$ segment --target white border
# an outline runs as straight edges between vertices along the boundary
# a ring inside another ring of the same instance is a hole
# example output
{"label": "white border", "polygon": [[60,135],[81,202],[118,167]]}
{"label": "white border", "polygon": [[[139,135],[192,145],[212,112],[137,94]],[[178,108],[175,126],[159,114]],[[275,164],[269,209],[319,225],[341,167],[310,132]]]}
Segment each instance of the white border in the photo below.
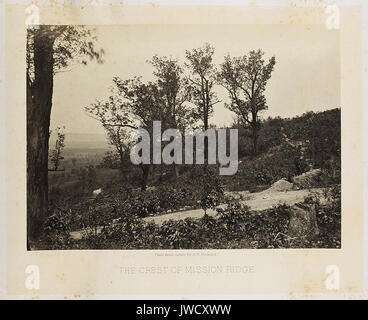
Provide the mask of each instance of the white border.
{"label": "white border", "polygon": [[0,53],[0,123],[0,299],[5,293],[5,274],[6,265],[5,261],[6,253],[6,247],[5,243],[6,239],[6,227],[5,201],[6,197],[5,182],[5,176],[6,172],[5,167],[5,145],[6,141],[5,136],[6,131],[5,112],[5,42],[5,2],[1,2],[0,7],[0,21],[2,22],[0,25],[0,48],[2,49]]}

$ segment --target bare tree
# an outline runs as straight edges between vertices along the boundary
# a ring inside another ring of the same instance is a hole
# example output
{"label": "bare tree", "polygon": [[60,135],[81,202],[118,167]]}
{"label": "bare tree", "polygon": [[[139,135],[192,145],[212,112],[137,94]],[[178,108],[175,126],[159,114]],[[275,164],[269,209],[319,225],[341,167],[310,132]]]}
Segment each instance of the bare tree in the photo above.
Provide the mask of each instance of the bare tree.
{"label": "bare tree", "polygon": [[275,57],[271,57],[266,64],[263,58],[264,52],[259,50],[256,51],[250,51],[248,55],[240,56],[242,57],[231,58],[230,55],[225,56],[225,61],[221,65],[217,77],[220,84],[227,89],[230,99],[230,103],[226,105],[229,109],[237,114],[242,120],[246,126],[250,126],[252,134],[253,148],[253,154],[257,155],[257,149],[258,135],[261,123],[258,113],[268,108],[264,94],[267,82],[270,78],[276,62]]}

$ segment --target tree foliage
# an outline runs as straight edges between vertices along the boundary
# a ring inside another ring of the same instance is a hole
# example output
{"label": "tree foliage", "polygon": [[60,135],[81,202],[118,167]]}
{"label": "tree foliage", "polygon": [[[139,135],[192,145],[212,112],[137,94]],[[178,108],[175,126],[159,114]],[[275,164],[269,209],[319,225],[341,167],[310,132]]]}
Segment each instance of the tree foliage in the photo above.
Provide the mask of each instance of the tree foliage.
{"label": "tree foliage", "polygon": [[218,102],[216,94],[214,91],[215,80],[215,68],[213,64],[214,47],[207,43],[204,46],[190,50],[185,51],[187,61],[185,65],[189,71],[189,75],[187,78],[187,86],[191,96],[191,101],[196,107],[194,114],[195,118],[202,121],[205,131],[209,126],[209,119],[213,113],[213,106]]}
{"label": "tree foliage", "polygon": [[192,124],[191,109],[187,103],[190,99],[190,95],[183,76],[183,70],[176,59],[164,56],[162,57],[155,55],[149,62],[154,68],[153,74],[156,78],[156,84],[160,98],[161,108],[166,116],[164,127],[167,128],[177,128],[184,132],[184,129]]}
{"label": "tree foliage", "polygon": [[[27,29],[27,42],[26,53],[27,73],[28,77],[31,81],[35,80],[34,67],[34,60],[35,54],[38,55],[43,53],[41,52],[48,49],[46,44],[52,44],[53,56],[53,72],[55,73],[63,71],[73,63],[86,65],[89,60],[95,60],[101,64],[103,61],[104,49],[96,49],[95,45],[97,38],[95,30],[84,26],[58,25],[41,25],[36,28],[31,28]],[[35,40],[45,44],[42,46],[35,46]]]}
{"label": "tree foliage", "polygon": [[253,143],[253,150],[255,155],[257,152],[257,147],[258,133],[260,126],[259,112],[268,108],[265,96],[264,94],[267,82],[270,78],[276,62],[275,57],[271,57],[267,63],[263,58],[264,53],[261,49],[256,51],[250,51],[248,55],[244,55],[239,57],[231,58],[230,55],[225,56],[225,60],[221,65],[217,77],[220,84],[227,89],[230,99],[230,103],[226,104],[227,108],[237,114],[243,122],[245,126],[250,126],[252,131]]}
{"label": "tree foliage", "polygon": [[57,127],[55,131],[56,137],[55,146],[54,148],[49,155],[50,160],[53,165],[53,170],[56,171],[58,170],[60,163],[60,162],[63,158],[62,156],[62,152],[65,146],[65,125],[63,128],[59,127]]}

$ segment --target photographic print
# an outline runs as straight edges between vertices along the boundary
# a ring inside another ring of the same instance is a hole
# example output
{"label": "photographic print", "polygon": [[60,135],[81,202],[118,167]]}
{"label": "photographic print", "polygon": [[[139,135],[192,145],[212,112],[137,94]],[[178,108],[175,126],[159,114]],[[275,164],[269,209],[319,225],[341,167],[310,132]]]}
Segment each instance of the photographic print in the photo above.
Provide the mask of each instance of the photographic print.
{"label": "photographic print", "polygon": [[5,191],[3,234],[7,294],[66,298],[171,294],[183,299],[195,295],[213,294],[292,298],[300,297],[353,295],[361,293],[365,285],[366,220],[363,208],[363,122],[364,80],[362,14],[360,6],[297,3],[275,5],[246,3],[234,5],[152,4],[11,4],[6,4],[4,90],[5,114]]}
{"label": "photographic print", "polygon": [[339,30],[328,30],[325,26],[297,25],[280,26],[232,25],[176,25],[169,28],[163,25],[74,26],[44,25],[27,30],[27,227],[29,249],[218,249],[341,248],[341,116],[339,87]]}

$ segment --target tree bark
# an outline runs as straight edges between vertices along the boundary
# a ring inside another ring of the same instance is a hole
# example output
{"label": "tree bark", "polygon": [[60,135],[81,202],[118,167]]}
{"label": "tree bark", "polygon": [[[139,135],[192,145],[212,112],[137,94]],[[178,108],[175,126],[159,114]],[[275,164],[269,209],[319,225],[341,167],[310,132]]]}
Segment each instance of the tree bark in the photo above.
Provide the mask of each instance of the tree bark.
{"label": "tree bark", "polygon": [[173,163],[173,169],[175,180],[176,182],[177,180],[178,179],[180,175],[179,172],[179,168],[176,163]]}
{"label": "tree bark", "polygon": [[260,127],[260,125],[257,120],[253,120],[251,124],[252,135],[253,147],[253,155],[254,157],[257,156],[258,150],[258,134]]}
{"label": "tree bark", "polygon": [[150,170],[150,166],[148,165],[141,165],[142,173],[141,190],[144,191],[146,190],[147,186],[148,178]]}
{"label": "tree bark", "polygon": [[42,229],[42,223],[47,215],[48,203],[48,158],[50,118],[52,102],[53,80],[53,41],[50,37],[42,36],[42,25],[35,35],[34,40],[34,82],[29,81],[29,75],[27,74],[27,157],[27,246],[29,250],[30,240],[35,240],[40,236]]}
{"label": "tree bark", "polygon": [[124,157],[123,153],[121,149],[117,148],[117,149],[119,156],[119,162],[120,160],[119,166],[121,175],[123,178],[125,173],[124,162]]}
{"label": "tree bark", "polygon": [[256,130],[257,129],[252,129],[253,133],[252,131],[253,147],[253,155],[255,156],[257,155],[258,147],[258,134]]}

